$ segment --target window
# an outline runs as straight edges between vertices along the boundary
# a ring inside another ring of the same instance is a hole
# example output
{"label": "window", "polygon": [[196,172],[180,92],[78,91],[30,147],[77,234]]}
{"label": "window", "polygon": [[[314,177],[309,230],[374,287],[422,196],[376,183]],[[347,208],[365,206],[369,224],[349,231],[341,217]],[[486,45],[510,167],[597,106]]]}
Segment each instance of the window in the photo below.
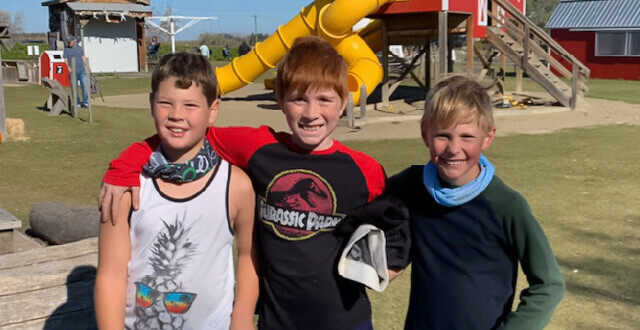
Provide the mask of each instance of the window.
{"label": "window", "polygon": [[625,56],[625,46],[626,32],[596,32],[596,56]]}
{"label": "window", "polygon": [[640,56],[640,31],[632,31],[628,32],[620,31],[597,31],[596,35],[595,56]]}
{"label": "window", "polygon": [[636,31],[632,32],[628,32],[630,45],[629,46],[629,55],[634,56],[640,56],[640,31]]}

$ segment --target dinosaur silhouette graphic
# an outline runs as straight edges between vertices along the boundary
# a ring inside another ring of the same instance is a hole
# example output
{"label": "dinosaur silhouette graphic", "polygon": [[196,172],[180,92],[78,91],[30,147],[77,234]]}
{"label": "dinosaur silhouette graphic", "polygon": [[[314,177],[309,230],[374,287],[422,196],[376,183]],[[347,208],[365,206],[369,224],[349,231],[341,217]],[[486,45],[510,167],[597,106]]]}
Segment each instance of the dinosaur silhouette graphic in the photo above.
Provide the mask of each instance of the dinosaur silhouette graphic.
{"label": "dinosaur silhouette graphic", "polygon": [[[271,191],[269,194],[269,199],[272,204],[276,206],[289,208],[299,210],[308,210],[316,208],[317,206],[313,199],[314,196],[323,199],[327,199],[328,195],[323,191],[320,188],[314,180],[310,178],[305,178],[297,181],[289,190],[283,191]],[[302,204],[303,200],[307,204],[306,206]]]}

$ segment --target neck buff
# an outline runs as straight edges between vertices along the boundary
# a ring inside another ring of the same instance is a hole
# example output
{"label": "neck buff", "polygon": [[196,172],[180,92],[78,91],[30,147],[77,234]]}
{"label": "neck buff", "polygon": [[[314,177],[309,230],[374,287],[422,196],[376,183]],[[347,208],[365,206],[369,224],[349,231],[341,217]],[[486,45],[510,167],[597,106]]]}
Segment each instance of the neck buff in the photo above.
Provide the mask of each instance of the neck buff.
{"label": "neck buff", "polygon": [[480,174],[472,181],[462,186],[453,188],[446,188],[442,187],[438,179],[438,172],[437,167],[431,160],[424,166],[423,175],[423,183],[430,194],[438,204],[448,207],[458,206],[468,202],[479,195],[490,184],[495,172],[495,168],[485,156],[481,155],[479,160],[480,170]]}
{"label": "neck buff", "polygon": [[164,156],[162,150],[162,144],[152,153],[148,163],[143,166],[143,173],[151,177],[159,178],[176,183],[184,183],[194,181],[201,178],[209,172],[214,167],[221,161],[210,143],[205,139],[203,146],[195,157],[185,163],[179,164],[173,164],[168,162]]}

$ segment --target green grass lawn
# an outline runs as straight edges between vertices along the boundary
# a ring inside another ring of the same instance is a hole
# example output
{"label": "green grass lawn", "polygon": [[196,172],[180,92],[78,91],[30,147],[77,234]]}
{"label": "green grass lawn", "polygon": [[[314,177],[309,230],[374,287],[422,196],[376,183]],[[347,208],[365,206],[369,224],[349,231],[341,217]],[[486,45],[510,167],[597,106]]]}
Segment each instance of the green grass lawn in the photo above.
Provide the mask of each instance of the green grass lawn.
{"label": "green grass lawn", "polygon": [[[640,176],[638,169],[640,162],[640,130],[637,126],[617,125],[600,127],[563,130],[552,134],[530,135],[514,135],[496,138],[487,155],[497,168],[497,174],[526,198],[546,233],[557,256],[567,283],[567,292],[550,325],[549,329],[635,329],[640,323]],[[43,86],[31,85],[20,87],[5,87],[6,117],[23,119],[29,141],[9,141],[0,145],[0,205],[27,224],[29,210],[36,203],[55,201],[71,204],[95,205],[102,175],[108,164],[124,147],[153,133],[154,129],[148,110],[93,107],[94,124],[88,124],[88,110],[82,109],[78,120],[65,115],[48,117],[46,112],[39,110],[49,94]],[[345,142],[350,146],[368,153],[381,161],[390,176],[411,164],[425,163],[428,153],[420,140],[381,140],[375,141]],[[409,276],[408,272],[391,284],[383,294],[371,293],[376,329],[402,329],[409,291]],[[624,100],[631,103],[640,103],[639,82],[589,80],[590,96]],[[99,78],[104,95],[128,94],[148,92],[149,78],[122,79],[107,76]]]}

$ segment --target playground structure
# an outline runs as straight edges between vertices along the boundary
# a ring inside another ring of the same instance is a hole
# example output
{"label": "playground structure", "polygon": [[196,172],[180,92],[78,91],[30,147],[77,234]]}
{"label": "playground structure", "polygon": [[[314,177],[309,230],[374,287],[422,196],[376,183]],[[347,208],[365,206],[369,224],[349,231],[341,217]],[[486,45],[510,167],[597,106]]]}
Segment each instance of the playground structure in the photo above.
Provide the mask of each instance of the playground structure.
{"label": "playground structure", "polygon": [[[521,91],[523,73],[527,74],[546,90],[564,106],[575,107],[576,98],[587,90],[585,82],[589,75],[589,70],[555,42],[524,15],[524,0],[518,0],[335,0],[316,0],[305,7],[293,18],[261,43],[257,43],[250,53],[234,59],[230,64],[216,69],[220,95],[225,94],[245,86],[276,65],[297,37],[317,35],[328,41],[349,64],[348,85],[356,105],[362,98],[361,93],[370,94],[378,84],[382,83],[382,106],[388,106],[389,98],[402,79],[410,74],[423,89],[429,89],[430,65],[425,65],[425,81],[420,81],[413,73],[415,61],[403,65],[405,70],[397,81],[392,82],[389,76],[389,44],[414,45],[420,48],[420,54],[430,61],[429,46],[433,38],[437,37],[439,48],[439,60],[436,77],[440,77],[451,71],[448,62],[449,53],[447,44],[450,34],[467,34],[467,48],[466,69],[467,75],[473,75],[473,54],[477,55],[483,66],[480,76],[493,71],[490,63],[474,44],[474,38],[486,38],[500,53],[501,73],[504,80],[505,57],[511,60],[518,66],[516,92]],[[353,26],[366,16],[373,19],[367,26],[357,31],[352,31]],[[570,87],[557,77],[543,62],[547,63],[564,77],[569,78],[572,82]],[[558,55],[572,66],[573,70],[568,70],[546,51]],[[382,51],[382,65],[375,54]]]}

